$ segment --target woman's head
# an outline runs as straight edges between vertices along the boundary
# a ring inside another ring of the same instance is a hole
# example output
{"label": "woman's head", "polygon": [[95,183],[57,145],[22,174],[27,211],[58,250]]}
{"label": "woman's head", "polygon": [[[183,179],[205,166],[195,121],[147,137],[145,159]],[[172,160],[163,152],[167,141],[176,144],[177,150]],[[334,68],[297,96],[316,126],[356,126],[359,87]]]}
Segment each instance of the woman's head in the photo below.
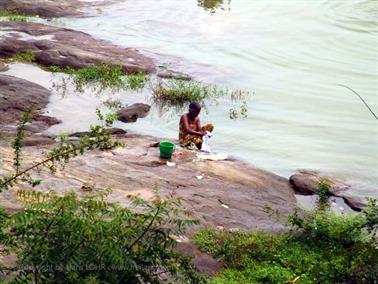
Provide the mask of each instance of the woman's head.
{"label": "woman's head", "polygon": [[197,117],[199,114],[201,110],[201,105],[197,102],[192,102],[191,104],[190,102],[189,109],[189,114],[194,117]]}

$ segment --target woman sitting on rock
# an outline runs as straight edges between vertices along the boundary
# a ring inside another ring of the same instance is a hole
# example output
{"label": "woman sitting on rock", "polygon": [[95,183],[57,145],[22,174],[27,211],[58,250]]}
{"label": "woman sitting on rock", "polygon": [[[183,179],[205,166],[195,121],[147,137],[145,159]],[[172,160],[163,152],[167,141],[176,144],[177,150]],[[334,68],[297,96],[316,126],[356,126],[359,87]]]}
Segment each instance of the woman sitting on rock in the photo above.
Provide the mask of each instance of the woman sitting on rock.
{"label": "woman sitting on rock", "polygon": [[190,147],[194,145],[199,149],[201,149],[203,140],[202,141],[202,137],[206,134],[207,131],[212,132],[215,127],[211,124],[206,124],[205,126],[201,127],[200,121],[199,114],[201,110],[201,105],[197,102],[192,102],[189,106],[189,112],[181,116],[179,127],[179,140],[181,144],[187,147]]}

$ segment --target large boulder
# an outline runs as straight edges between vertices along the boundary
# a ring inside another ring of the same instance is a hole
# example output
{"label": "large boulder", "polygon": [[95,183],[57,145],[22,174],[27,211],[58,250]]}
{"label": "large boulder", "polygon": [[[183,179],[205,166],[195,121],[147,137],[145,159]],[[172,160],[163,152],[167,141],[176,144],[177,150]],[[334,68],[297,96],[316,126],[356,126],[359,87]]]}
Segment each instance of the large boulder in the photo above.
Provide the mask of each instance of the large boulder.
{"label": "large boulder", "polygon": [[125,73],[133,73],[140,72],[149,73],[155,71],[155,65],[150,57],[142,55],[137,49],[123,48],[102,40],[95,39],[88,34],[74,30],[50,26],[42,24],[29,22],[0,22],[0,31],[3,35],[0,39],[0,57],[6,58],[11,57],[24,52],[31,51],[35,53],[35,61],[44,66],[50,66],[71,67],[76,69],[89,67],[100,63],[112,65],[119,65]]}
{"label": "large boulder", "polygon": [[135,122],[138,118],[143,118],[147,116],[150,110],[150,106],[146,104],[142,103],[136,103],[134,104],[126,107],[122,109],[118,112],[118,120],[127,123],[131,122]]}
{"label": "large boulder", "polygon": [[317,190],[318,184],[321,180],[326,180],[330,185],[330,193],[333,195],[338,196],[339,193],[346,190],[350,188],[350,185],[344,183],[334,178],[330,178],[325,176],[320,175],[318,172],[312,171],[301,171],[301,172],[293,175],[289,178],[290,183],[297,194],[307,195],[311,195],[315,194]]}
{"label": "large boulder", "polygon": [[50,126],[59,122],[57,119],[42,115],[41,111],[45,108],[49,101],[50,91],[39,85],[26,80],[11,76],[5,75],[0,75],[0,133],[5,134],[14,134],[16,130],[15,126],[20,117],[21,113],[27,111],[33,104],[35,112],[33,116],[34,120],[32,124],[27,125],[26,130],[33,133],[41,132]]}

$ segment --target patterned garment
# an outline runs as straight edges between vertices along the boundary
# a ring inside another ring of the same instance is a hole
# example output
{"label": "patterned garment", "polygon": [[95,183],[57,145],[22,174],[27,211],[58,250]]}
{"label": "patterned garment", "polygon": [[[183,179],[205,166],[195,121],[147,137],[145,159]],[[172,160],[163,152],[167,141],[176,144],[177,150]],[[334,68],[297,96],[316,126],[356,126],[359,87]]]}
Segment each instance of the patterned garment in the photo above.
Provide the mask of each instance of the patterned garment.
{"label": "patterned garment", "polygon": [[[180,124],[179,134],[179,138],[180,144],[184,145],[185,146],[189,146],[194,144],[198,149],[201,149],[202,143],[202,137],[197,135],[191,134],[186,133],[182,124]],[[189,121],[189,128],[194,131],[207,131],[212,132],[214,128],[215,127],[211,124],[207,124],[200,129],[201,130],[197,129],[197,125],[195,121],[191,123]]]}

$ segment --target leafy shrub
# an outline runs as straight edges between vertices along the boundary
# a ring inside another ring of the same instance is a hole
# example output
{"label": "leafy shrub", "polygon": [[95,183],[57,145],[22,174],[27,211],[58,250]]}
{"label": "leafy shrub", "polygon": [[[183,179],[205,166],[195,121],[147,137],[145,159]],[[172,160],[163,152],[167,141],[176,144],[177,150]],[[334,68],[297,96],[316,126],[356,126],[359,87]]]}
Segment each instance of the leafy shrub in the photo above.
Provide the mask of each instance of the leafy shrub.
{"label": "leafy shrub", "polygon": [[294,214],[289,219],[289,224],[293,227],[290,232],[275,234],[256,231],[249,233],[240,232],[216,231],[212,229],[202,229],[195,234],[193,241],[200,249],[224,260],[226,269],[214,278],[210,283],[283,283],[295,279],[301,283],[378,283],[378,253],[377,244],[374,238],[377,231],[378,211],[376,201],[371,200],[367,209],[360,214],[348,215],[338,215],[326,210],[306,211]]}
{"label": "leafy shrub", "polygon": [[120,65],[98,64],[87,68],[74,69],[70,67],[62,67],[54,65],[49,67],[50,72],[58,72],[70,74],[71,83],[73,83],[77,92],[83,92],[85,87],[90,87],[98,93],[106,89],[109,89],[113,91],[118,91],[122,89],[141,90],[149,80],[149,75],[145,74],[141,72],[129,74],[125,74]]}
{"label": "leafy shrub", "polygon": [[153,96],[156,101],[168,103],[173,105],[177,104],[178,105],[185,103],[185,102],[202,101],[211,95],[217,96],[217,89],[206,88],[206,87],[197,82],[190,81],[178,80],[171,79],[164,82],[160,81],[155,85],[153,87]]}
{"label": "leafy shrub", "polygon": [[325,210],[329,209],[330,204],[330,200],[331,192],[330,193],[331,186],[330,182],[326,179],[321,179],[317,184],[317,188],[316,192],[317,198],[316,202],[317,204],[318,210]]}
{"label": "leafy shrub", "polygon": [[53,193],[45,194],[38,192],[22,191],[17,195],[26,202],[26,209],[12,216],[2,223],[4,245],[13,253],[17,254],[17,264],[10,269],[17,272],[17,279],[31,279],[36,283],[83,283],[91,279],[92,283],[138,283],[142,282],[159,283],[159,275],[164,272],[175,278],[190,282],[187,271],[191,269],[186,260],[172,250],[176,243],[171,235],[182,235],[188,226],[196,222],[187,218],[187,212],[180,209],[180,202],[176,199],[161,200],[157,195],[151,203],[136,197],[130,197],[132,204],[129,208],[124,208],[115,203],[109,203],[104,200],[105,195],[91,196],[80,199],[73,192],[60,197]]}

